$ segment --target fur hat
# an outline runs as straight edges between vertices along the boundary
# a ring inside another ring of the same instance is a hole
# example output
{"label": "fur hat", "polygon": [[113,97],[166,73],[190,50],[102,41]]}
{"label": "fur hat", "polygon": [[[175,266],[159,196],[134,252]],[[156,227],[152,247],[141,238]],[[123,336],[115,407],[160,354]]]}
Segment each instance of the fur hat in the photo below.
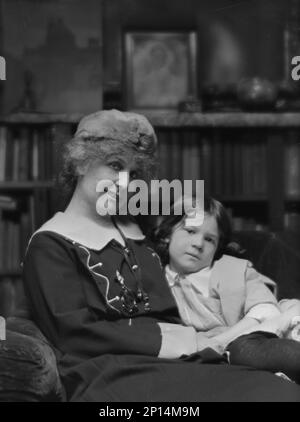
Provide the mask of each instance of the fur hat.
{"label": "fur hat", "polygon": [[75,137],[87,138],[96,137],[105,139],[129,142],[133,143],[138,150],[149,150],[149,146],[154,152],[157,145],[157,139],[153,127],[143,115],[131,112],[123,112],[113,109],[111,110],[102,110],[86,116],[82,118],[78,125]]}

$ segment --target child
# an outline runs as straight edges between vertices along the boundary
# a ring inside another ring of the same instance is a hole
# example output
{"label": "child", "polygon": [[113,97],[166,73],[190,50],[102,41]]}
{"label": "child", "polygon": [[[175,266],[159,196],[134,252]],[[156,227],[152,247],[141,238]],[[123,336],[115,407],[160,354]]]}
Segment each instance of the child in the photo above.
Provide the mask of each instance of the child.
{"label": "child", "polygon": [[206,198],[204,206],[205,215],[203,224],[194,226],[191,219],[185,215],[171,215],[164,218],[155,232],[154,239],[165,269],[166,277],[177,304],[183,324],[193,327],[207,338],[207,345],[221,352],[228,350],[231,363],[252,366],[261,369],[283,372],[294,380],[300,383],[300,343],[289,338],[299,329],[300,301],[295,300],[278,303],[270,288],[275,288],[275,283],[255,270],[249,261],[224,254],[229,245],[231,234],[231,224],[225,209],[221,203],[211,198]]}

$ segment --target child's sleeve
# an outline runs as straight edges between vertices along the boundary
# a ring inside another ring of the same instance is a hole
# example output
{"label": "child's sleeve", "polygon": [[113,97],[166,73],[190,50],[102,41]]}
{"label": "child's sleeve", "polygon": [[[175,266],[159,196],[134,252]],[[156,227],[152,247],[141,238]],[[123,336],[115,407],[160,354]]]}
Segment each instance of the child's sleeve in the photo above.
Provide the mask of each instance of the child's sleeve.
{"label": "child's sleeve", "polygon": [[256,319],[260,322],[275,317],[281,313],[277,300],[270,288],[274,287],[276,285],[272,280],[256,271],[250,262],[248,262],[245,274],[246,288],[246,296],[244,310],[244,315]]}

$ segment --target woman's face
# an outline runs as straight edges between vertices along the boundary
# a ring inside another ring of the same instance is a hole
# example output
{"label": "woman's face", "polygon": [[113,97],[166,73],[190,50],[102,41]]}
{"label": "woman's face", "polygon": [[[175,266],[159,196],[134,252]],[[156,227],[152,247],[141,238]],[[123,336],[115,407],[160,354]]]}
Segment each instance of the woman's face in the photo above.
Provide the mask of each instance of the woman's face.
{"label": "woman's face", "polygon": [[191,226],[185,226],[184,221],[182,221],[176,226],[175,226],[171,235],[169,246],[169,264],[171,269],[182,274],[187,274],[196,272],[206,267],[211,266],[218,246],[219,238],[219,233],[217,223],[215,217],[205,214],[204,223],[200,226],[195,227]]}
{"label": "woman's face", "polygon": [[[78,184],[81,197],[91,208],[91,210],[96,211],[96,205],[100,203],[101,199],[104,200],[104,194],[109,202],[105,201],[106,205],[116,206],[116,202],[118,199],[118,193],[120,181],[120,172],[127,175],[126,176],[128,183],[132,180],[137,178],[138,174],[138,170],[136,164],[132,158],[121,158],[116,155],[112,155],[103,162],[96,161],[90,165],[86,171],[80,176]],[[102,181],[111,181],[111,188],[108,189],[108,192],[104,192],[100,187]],[[124,189],[128,189],[126,185]]]}

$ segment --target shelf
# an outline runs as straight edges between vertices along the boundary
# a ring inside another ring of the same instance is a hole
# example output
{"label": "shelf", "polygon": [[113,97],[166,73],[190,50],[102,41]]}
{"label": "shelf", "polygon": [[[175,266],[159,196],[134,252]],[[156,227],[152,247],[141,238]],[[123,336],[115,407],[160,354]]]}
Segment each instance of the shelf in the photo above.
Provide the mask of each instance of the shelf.
{"label": "shelf", "polygon": [[[184,113],[176,111],[156,110],[149,110],[141,109],[139,110],[131,110],[138,113],[143,114],[149,119],[154,126],[161,127],[205,127],[209,128],[226,127],[268,127],[287,128],[300,127],[300,112],[275,112],[261,113],[257,112],[249,113],[242,112]],[[67,114],[31,113],[16,113],[0,117],[0,124],[48,124],[63,123],[76,124],[84,115],[79,113]]]}
{"label": "shelf", "polygon": [[[17,269],[13,270],[1,270],[0,268],[0,278],[9,277],[17,278],[22,276],[22,271]],[[0,281],[1,283],[1,279]]]}
{"label": "shelf", "polygon": [[222,202],[239,202],[239,203],[243,202],[247,203],[248,202],[267,202],[268,200],[269,199],[265,196],[241,196],[235,195],[237,196],[220,196],[216,195],[217,199],[221,201]]}
{"label": "shelf", "polygon": [[39,113],[16,113],[0,117],[0,124],[48,124],[63,123],[67,123],[71,124],[78,123],[83,116],[83,114],[76,113],[70,114],[61,114]]}
{"label": "shelf", "polygon": [[182,113],[175,111],[145,110],[133,110],[139,113],[144,114],[154,126],[164,128],[172,127],[176,128],[185,127],[197,127],[210,128],[229,127],[242,128],[265,128],[269,127],[276,128],[291,128],[296,127],[300,128],[300,113],[291,112],[263,113],[226,112],[214,113]]}
{"label": "shelf", "polygon": [[6,181],[4,182],[0,182],[0,190],[32,190],[38,188],[53,188],[54,186],[54,182],[52,181]]}
{"label": "shelf", "polygon": [[289,196],[285,198],[285,202],[300,202],[300,196]]}

